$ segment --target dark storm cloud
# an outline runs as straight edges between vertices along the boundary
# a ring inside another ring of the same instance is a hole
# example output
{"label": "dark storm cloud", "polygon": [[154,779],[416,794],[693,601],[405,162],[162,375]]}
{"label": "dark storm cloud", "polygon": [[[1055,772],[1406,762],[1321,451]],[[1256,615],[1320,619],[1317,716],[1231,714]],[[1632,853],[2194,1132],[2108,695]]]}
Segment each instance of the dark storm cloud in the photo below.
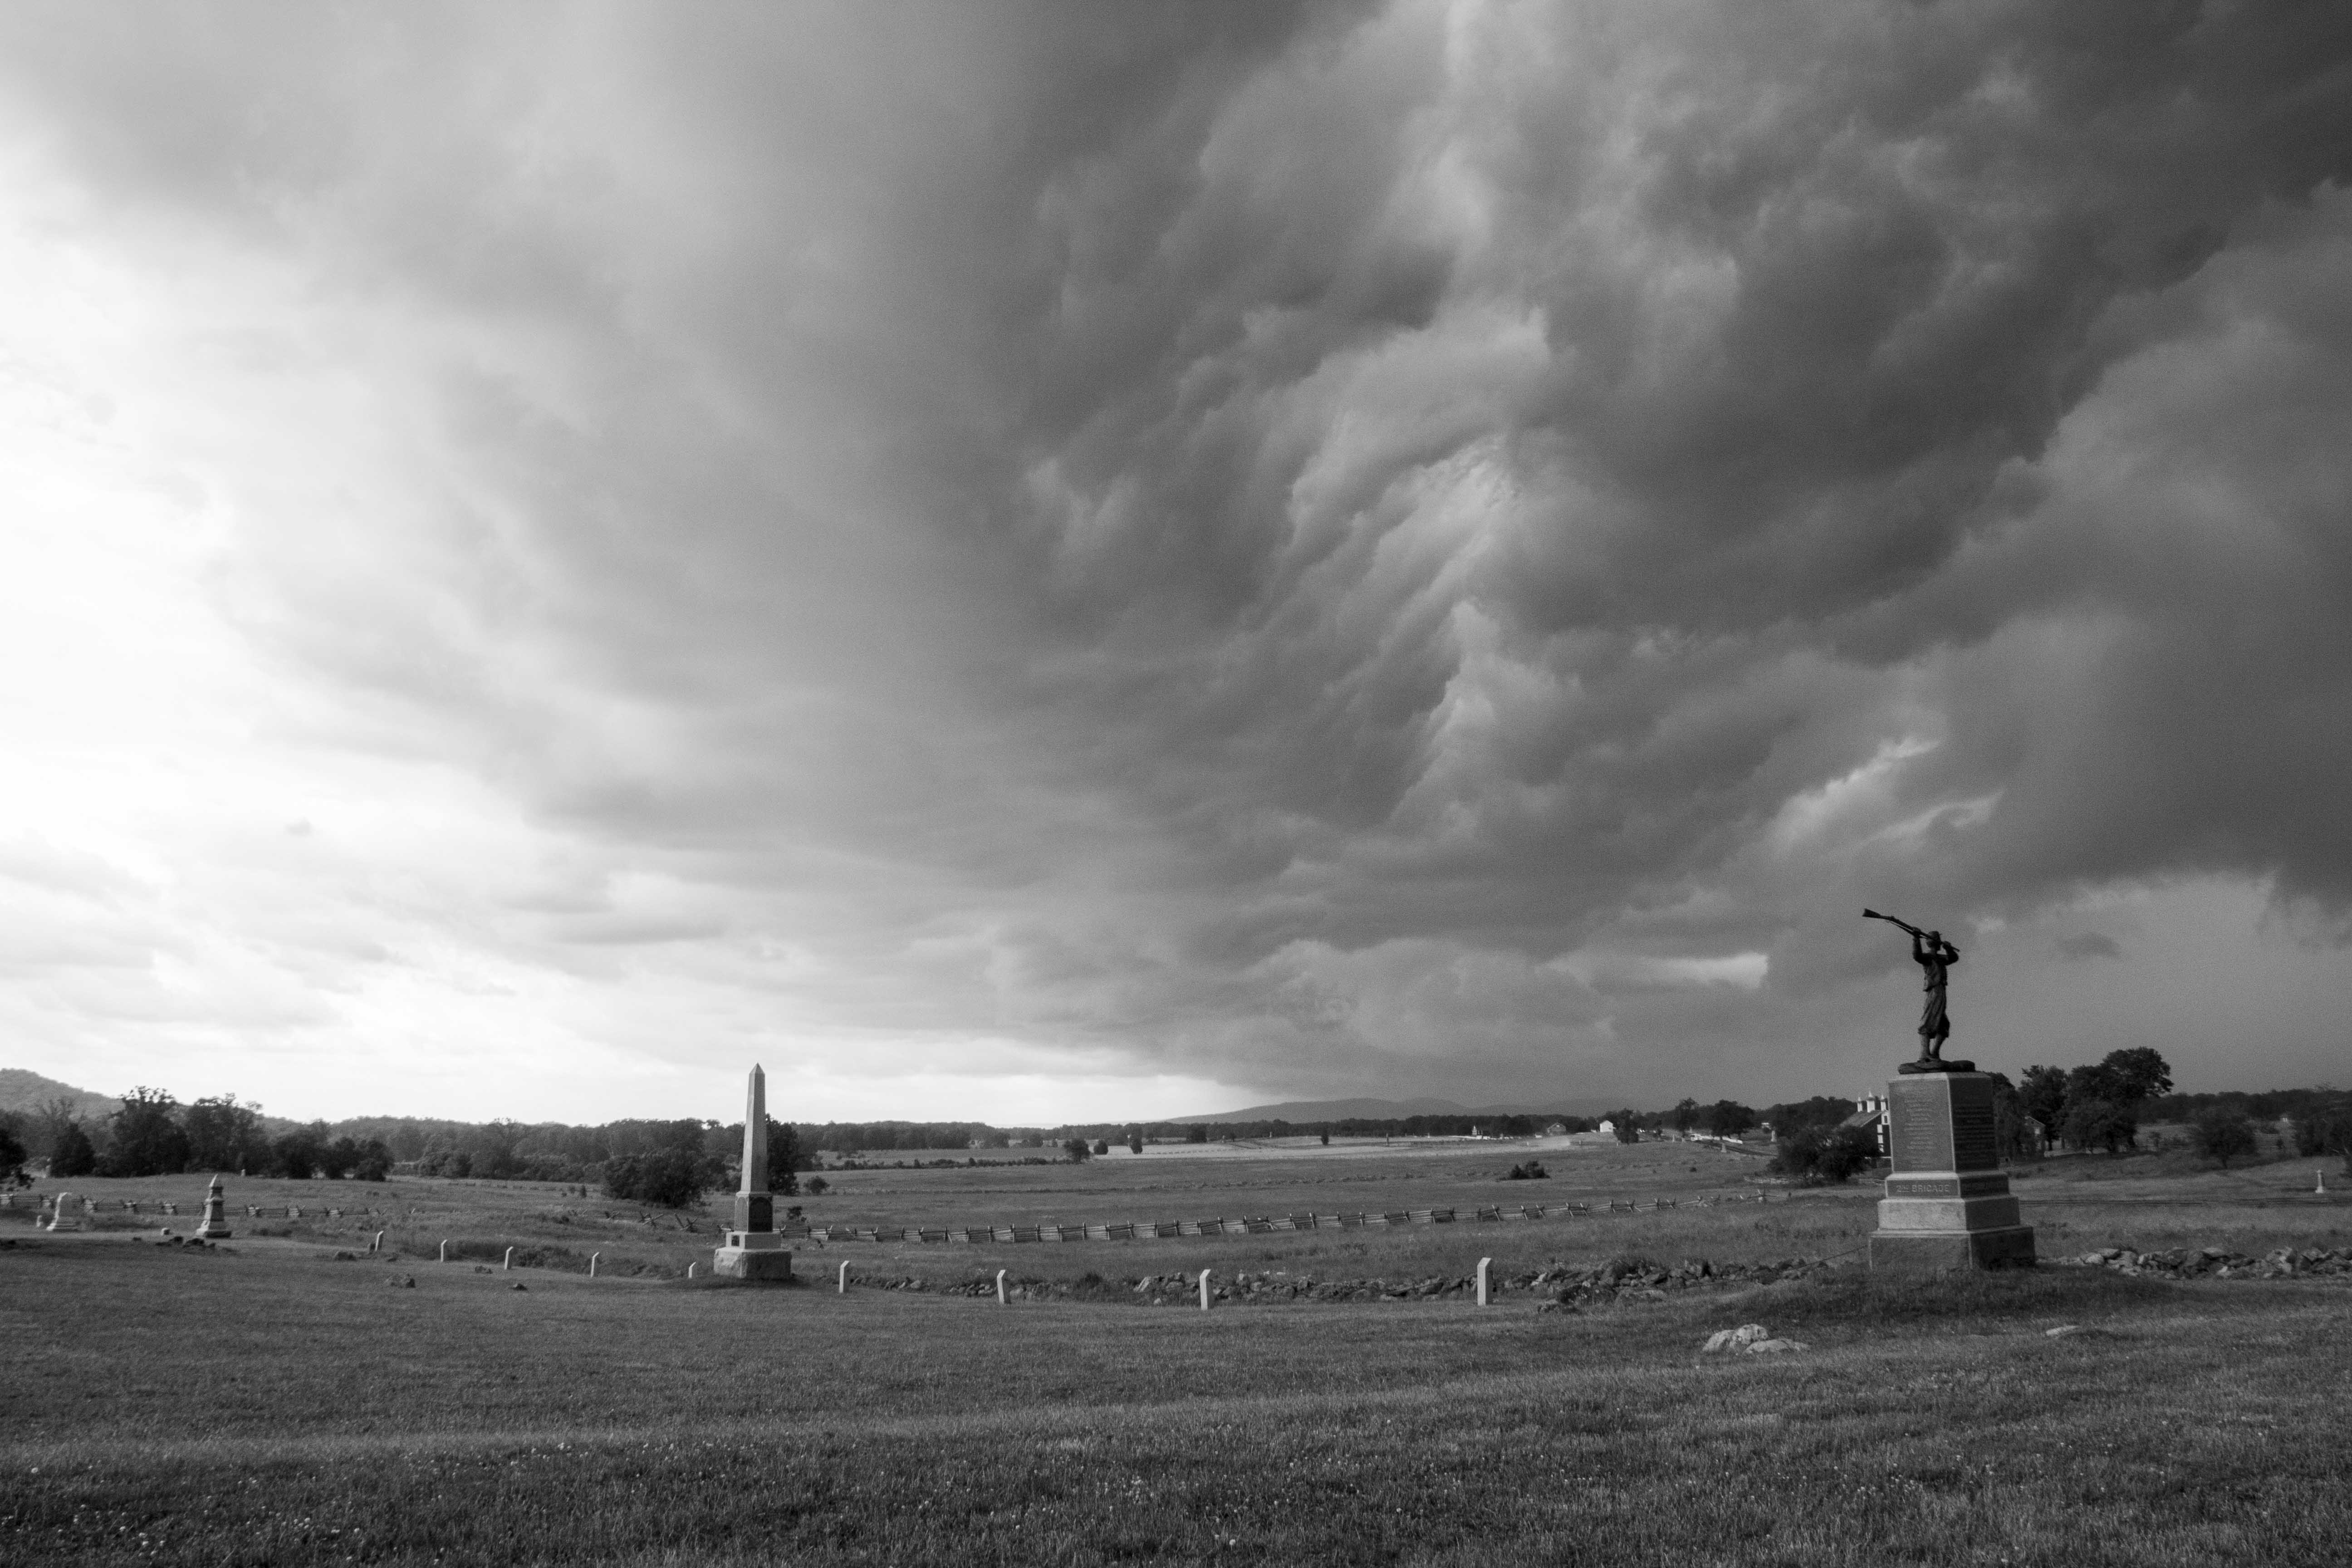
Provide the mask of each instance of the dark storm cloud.
{"label": "dark storm cloud", "polygon": [[[1252,6],[411,11],[18,28],[15,83],[56,153],[142,224],[210,226],[297,271],[313,300],[415,331],[408,505],[255,523],[257,550],[223,590],[270,647],[381,707],[367,744],[457,758],[579,847],[579,864],[498,895],[571,965],[692,947],[728,984],[815,998],[835,1016],[1094,1047],[1280,1093],[1375,1085],[1486,1097],[1601,1079],[1662,1094],[1735,1045],[1853,1037],[1904,953],[1855,913],[1866,902],[1945,924],[2023,921],[2094,889],[2218,876],[2339,912],[2352,902],[2352,846],[2330,795],[2351,773],[2350,331],[2352,17],[2331,5]],[[614,889],[649,867],[688,889],[648,908]],[[737,958],[770,941],[803,956],[780,970]]]}

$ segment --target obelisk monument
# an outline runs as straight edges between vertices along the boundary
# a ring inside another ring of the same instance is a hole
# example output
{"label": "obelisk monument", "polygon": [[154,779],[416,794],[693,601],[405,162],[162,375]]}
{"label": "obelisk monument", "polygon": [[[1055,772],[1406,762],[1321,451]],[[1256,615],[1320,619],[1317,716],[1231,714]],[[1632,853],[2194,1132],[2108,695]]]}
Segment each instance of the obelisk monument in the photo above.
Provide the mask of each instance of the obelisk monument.
{"label": "obelisk monument", "polygon": [[1869,1238],[1868,1257],[1871,1268],[1928,1271],[2032,1265],[2036,1261],[2033,1230],[2022,1222],[1996,1145],[1995,1080],[1969,1061],[1944,1058],[1940,1051],[1951,1030],[1947,997],[1949,969],[1959,961],[1958,950],[1937,931],[1926,931],[1870,910],[1864,916],[1886,921],[1910,932],[1925,977],[1919,1058],[1901,1065],[1887,1094],[1891,1169],[1878,1209],[1879,1227]]}
{"label": "obelisk monument", "polygon": [[793,1276],[793,1253],[783,1246],[784,1237],[773,1229],[773,1198],[769,1189],[764,1071],[755,1063],[748,1080],[741,1173],[733,1209],[733,1224],[714,1253],[713,1272],[719,1276],[746,1279],[790,1279]]}

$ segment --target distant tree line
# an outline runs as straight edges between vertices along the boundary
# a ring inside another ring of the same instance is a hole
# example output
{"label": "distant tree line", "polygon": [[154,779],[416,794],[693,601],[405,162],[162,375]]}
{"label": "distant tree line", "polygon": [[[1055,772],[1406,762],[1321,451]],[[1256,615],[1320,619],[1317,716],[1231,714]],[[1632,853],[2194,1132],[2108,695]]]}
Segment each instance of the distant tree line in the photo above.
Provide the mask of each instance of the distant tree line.
{"label": "distant tree line", "polygon": [[120,1109],[102,1118],[84,1120],[70,1099],[58,1098],[26,1113],[0,1113],[0,1179],[19,1180],[24,1163],[43,1158],[52,1177],[140,1177],[207,1171],[299,1179],[385,1180],[394,1162],[382,1142],[339,1135],[321,1121],[307,1125],[281,1122],[274,1132],[255,1107],[226,1095],[182,1104],[167,1092],[141,1086],[121,1098]]}

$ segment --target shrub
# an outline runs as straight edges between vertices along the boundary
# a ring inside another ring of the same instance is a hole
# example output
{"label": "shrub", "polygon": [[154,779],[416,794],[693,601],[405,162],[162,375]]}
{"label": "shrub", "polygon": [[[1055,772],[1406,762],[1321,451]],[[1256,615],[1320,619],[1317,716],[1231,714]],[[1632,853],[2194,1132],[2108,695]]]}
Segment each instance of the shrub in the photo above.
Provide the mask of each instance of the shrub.
{"label": "shrub", "polygon": [[73,1178],[94,1173],[98,1165],[96,1150],[87,1132],[78,1121],[69,1121],[56,1134],[49,1163],[49,1175],[54,1178]]}
{"label": "shrub", "polygon": [[1819,1128],[1808,1126],[1800,1128],[1779,1140],[1769,1168],[1774,1173],[1801,1179],[1813,1178],[1826,1138]]}
{"label": "shrub", "polygon": [[829,1184],[824,1176],[812,1174],[801,1184],[803,1192],[811,1196],[821,1196],[829,1189]]}
{"label": "shrub", "polygon": [[1879,1155],[1875,1130],[1868,1126],[1847,1126],[1837,1129],[1824,1142],[1814,1171],[1822,1182],[1842,1184],[1874,1165]]}
{"label": "shrub", "polygon": [[1843,1184],[1874,1164],[1878,1154],[1875,1132],[1868,1126],[1841,1127],[1825,1132],[1818,1128],[1803,1128],[1780,1143],[1770,1168],[1779,1173],[1797,1177],[1807,1184]]}
{"label": "shrub", "polygon": [[1094,1152],[1091,1144],[1085,1138],[1072,1138],[1065,1142],[1062,1149],[1073,1163],[1085,1163]]}
{"label": "shrub", "polygon": [[615,1198],[677,1208],[694,1202],[714,1184],[712,1164],[696,1151],[674,1147],[639,1155],[620,1155],[606,1163],[604,1179],[605,1193]]}
{"label": "shrub", "polygon": [[2070,1095],[2063,1121],[2063,1137],[2077,1149],[2102,1148],[2112,1156],[2124,1148],[2137,1146],[2137,1117],[2133,1106],[2115,1100],[2097,1099],[2075,1100]]}
{"label": "shrub", "polygon": [[2231,1157],[2254,1154],[2258,1148],[2254,1126],[2242,1110],[2217,1106],[2200,1114],[2192,1124],[2192,1135],[2197,1151],[2204,1157],[2217,1161],[2224,1169]]}

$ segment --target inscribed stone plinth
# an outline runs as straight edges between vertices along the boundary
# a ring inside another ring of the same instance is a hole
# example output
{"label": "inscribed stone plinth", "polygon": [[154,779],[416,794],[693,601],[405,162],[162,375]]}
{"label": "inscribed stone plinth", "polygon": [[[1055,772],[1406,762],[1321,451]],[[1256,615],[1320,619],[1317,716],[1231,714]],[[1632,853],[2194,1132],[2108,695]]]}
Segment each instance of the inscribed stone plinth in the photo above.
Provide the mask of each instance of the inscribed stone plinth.
{"label": "inscribed stone plinth", "polygon": [[205,1203],[204,1215],[195,1234],[200,1239],[227,1239],[232,1234],[226,1216],[225,1193],[221,1177],[215,1173],[208,1187]]}
{"label": "inscribed stone plinth", "polygon": [[1986,1074],[1951,1072],[1901,1077],[1888,1087],[1892,1169],[1879,1209],[1879,1229],[1870,1237],[1869,1260],[1874,1268],[1930,1270],[2032,1265],[2035,1259],[2032,1229],[2021,1223],[2018,1205],[2000,1164],[1994,1132],[1994,1084]]}

